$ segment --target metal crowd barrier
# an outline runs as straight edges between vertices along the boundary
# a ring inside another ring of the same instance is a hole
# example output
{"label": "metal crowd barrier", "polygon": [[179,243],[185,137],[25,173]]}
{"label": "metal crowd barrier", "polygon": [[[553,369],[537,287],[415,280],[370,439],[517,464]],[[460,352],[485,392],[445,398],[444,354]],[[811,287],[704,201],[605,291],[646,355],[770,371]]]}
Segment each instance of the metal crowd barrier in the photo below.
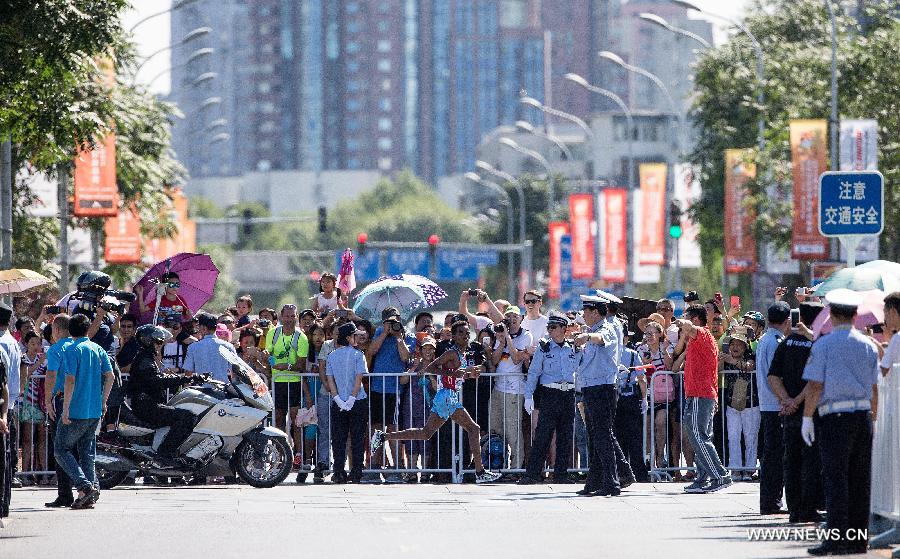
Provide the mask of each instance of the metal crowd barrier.
{"label": "metal crowd barrier", "polygon": [[[894,364],[887,376],[879,375],[878,396],[878,405],[873,446],[871,488],[882,488],[871,492],[871,510],[872,514],[887,520],[890,527],[870,540],[870,546],[874,548],[885,547],[900,543],[900,364]],[[892,557],[900,557],[900,550],[896,550]]]}
{"label": "metal crowd barrier", "polygon": [[[645,441],[644,452],[649,458],[651,481],[675,481],[686,472],[697,473],[693,462],[693,449],[683,429],[682,422],[685,401],[683,372],[656,371],[648,380],[649,413],[644,416],[645,430],[650,435]],[[747,395],[753,401],[757,390],[755,370],[744,374],[738,371],[727,370],[719,373],[718,408],[713,419],[713,442],[725,468],[734,475],[741,474],[745,478],[758,471],[758,446],[760,422],[760,411],[758,405],[739,411],[731,406],[726,399],[727,387],[741,376],[748,378]],[[657,390],[651,378],[657,374],[671,377],[674,390],[670,400],[661,395],[657,399]]]}

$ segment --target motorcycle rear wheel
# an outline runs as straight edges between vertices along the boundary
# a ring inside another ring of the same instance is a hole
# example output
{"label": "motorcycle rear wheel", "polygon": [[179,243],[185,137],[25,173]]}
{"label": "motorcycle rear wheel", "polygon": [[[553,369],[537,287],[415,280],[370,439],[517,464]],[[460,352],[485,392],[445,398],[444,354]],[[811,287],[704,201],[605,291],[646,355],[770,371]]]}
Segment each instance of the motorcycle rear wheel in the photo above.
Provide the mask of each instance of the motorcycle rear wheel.
{"label": "motorcycle rear wheel", "polygon": [[235,464],[238,475],[251,486],[259,488],[270,488],[276,486],[285,480],[292,470],[293,464],[293,454],[290,446],[286,440],[280,437],[268,437],[262,452],[258,452],[252,444],[245,440],[237,447]]}
{"label": "motorcycle rear wheel", "polygon": [[108,470],[99,464],[95,464],[95,468],[97,481],[101,489],[106,490],[110,489],[122,483],[128,475],[128,471],[122,471]]}

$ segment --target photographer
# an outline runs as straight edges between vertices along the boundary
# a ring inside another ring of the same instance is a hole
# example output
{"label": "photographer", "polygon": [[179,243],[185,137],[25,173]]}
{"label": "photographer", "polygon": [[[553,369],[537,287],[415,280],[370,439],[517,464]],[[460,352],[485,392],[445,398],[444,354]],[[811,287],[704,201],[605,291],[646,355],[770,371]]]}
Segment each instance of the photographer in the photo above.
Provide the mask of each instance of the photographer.
{"label": "photographer", "polygon": [[[482,329],[493,321],[500,322],[504,318],[496,305],[502,301],[496,303],[490,298],[486,292],[478,289],[468,289],[461,292],[458,309],[459,313],[465,316],[468,321],[471,328],[476,331]],[[487,303],[487,316],[470,313],[468,309],[468,302],[474,297],[478,304]],[[501,308],[505,308],[509,305],[505,305]]]}
{"label": "photographer", "polygon": [[[521,327],[521,310],[517,307],[511,305],[505,308],[503,321],[495,325],[496,340],[492,357],[498,375],[495,381],[490,404],[490,417],[489,426],[492,431],[501,435],[510,449],[510,468],[521,468],[524,460],[523,411],[525,387],[525,378],[522,366],[532,354],[534,343],[531,333]],[[530,433],[530,421],[525,421],[526,426]]]}
{"label": "photographer", "polygon": [[[163,296],[159,300],[159,309],[158,313],[159,322],[170,317],[174,317],[180,320],[191,320],[191,311],[184,299],[179,296],[178,291],[181,286],[180,278],[176,272],[167,272],[160,277],[158,289],[165,288]],[[146,302],[144,289],[143,285],[139,285],[134,288],[142,315],[156,310],[156,300]]]}
{"label": "photographer", "polygon": [[114,343],[113,328],[116,316],[125,314],[127,302],[135,300],[133,294],[111,289],[111,277],[102,272],[94,270],[82,273],[76,281],[76,291],[65,296],[57,303],[56,308],[50,306],[44,310],[46,315],[66,313],[72,316],[82,314],[92,319],[86,336],[109,353]]}
{"label": "photographer", "polygon": [[[397,431],[397,405],[400,393],[400,386],[396,375],[405,373],[410,356],[410,349],[415,343],[415,339],[405,334],[398,308],[388,307],[382,311],[382,326],[378,327],[367,351],[367,355],[372,361],[372,376],[370,380],[370,417],[373,431],[378,430],[389,432]],[[372,454],[372,468],[380,468],[384,459],[384,450]],[[395,445],[392,453],[396,460],[399,455]]]}

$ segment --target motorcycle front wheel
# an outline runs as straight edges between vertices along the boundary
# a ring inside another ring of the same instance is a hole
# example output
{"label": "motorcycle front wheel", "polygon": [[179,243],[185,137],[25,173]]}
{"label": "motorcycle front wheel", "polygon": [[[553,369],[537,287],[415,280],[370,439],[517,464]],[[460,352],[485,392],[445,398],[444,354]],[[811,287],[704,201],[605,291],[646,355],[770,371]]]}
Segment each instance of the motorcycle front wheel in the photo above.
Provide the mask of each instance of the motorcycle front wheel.
{"label": "motorcycle front wheel", "polygon": [[252,444],[245,440],[236,448],[236,467],[238,475],[251,486],[259,488],[270,488],[279,484],[287,478],[293,466],[293,458],[292,451],[287,441],[280,437],[267,437],[265,445],[258,451]]}

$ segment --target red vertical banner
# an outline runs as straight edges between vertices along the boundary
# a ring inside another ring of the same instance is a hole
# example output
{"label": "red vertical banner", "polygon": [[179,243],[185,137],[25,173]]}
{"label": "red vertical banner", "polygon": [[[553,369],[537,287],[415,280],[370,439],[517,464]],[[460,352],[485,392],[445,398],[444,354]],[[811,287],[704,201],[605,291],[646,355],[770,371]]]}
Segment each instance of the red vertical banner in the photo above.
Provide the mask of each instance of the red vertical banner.
{"label": "red vertical banner", "polygon": [[747,197],[746,183],[756,175],[755,163],[749,162],[753,151],[746,149],[725,149],[725,212],[724,216],[725,266],[726,273],[742,273],[755,271],[757,266],[757,246],[752,231],[755,216],[751,208],[745,204]]}
{"label": "red vertical banner", "polygon": [[75,159],[74,182],[74,203],[73,214],[78,217],[116,217],[118,213],[118,190],[116,181],[115,146],[116,140],[114,134],[109,133],[91,150],[81,149]]}
{"label": "red vertical banner", "polygon": [[640,190],[642,214],[641,233],[638,245],[639,263],[645,265],[663,265],[665,261],[665,230],[666,208],[665,202],[667,166],[663,163],[644,163],[639,165]]}
{"label": "red vertical banner", "polygon": [[594,195],[585,193],[569,195],[569,226],[572,243],[572,277],[576,279],[591,279],[595,276],[594,243],[592,232],[592,224],[594,220]]}
{"label": "red vertical banner", "polygon": [[626,252],[626,217],[627,193],[625,189],[614,188],[604,190],[601,211],[604,235],[603,243],[604,252],[602,280],[609,282],[624,282],[626,278],[627,260],[628,256]]}
{"label": "red vertical banner", "polygon": [[791,246],[791,257],[800,260],[818,260],[826,258],[828,254],[828,240],[819,233],[818,217],[819,213],[818,186],[819,176],[827,170],[827,122],[823,120],[793,120],[789,122],[793,180],[793,226]]}
{"label": "red vertical banner", "polygon": [[110,264],[137,264],[141,262],[141,248],[140,219],[133,206],[122,208],[116,217],[106,219],[104,225],[105,239],[104,260]]}
{"label": "red vertical banner", "polygon": [[549,282],[548,297],[553,298],[559,298],[560,294],[560,240],[563,235],[569,234],[569,224],[566,222],[549,222],[548,226],[549,250]]}

